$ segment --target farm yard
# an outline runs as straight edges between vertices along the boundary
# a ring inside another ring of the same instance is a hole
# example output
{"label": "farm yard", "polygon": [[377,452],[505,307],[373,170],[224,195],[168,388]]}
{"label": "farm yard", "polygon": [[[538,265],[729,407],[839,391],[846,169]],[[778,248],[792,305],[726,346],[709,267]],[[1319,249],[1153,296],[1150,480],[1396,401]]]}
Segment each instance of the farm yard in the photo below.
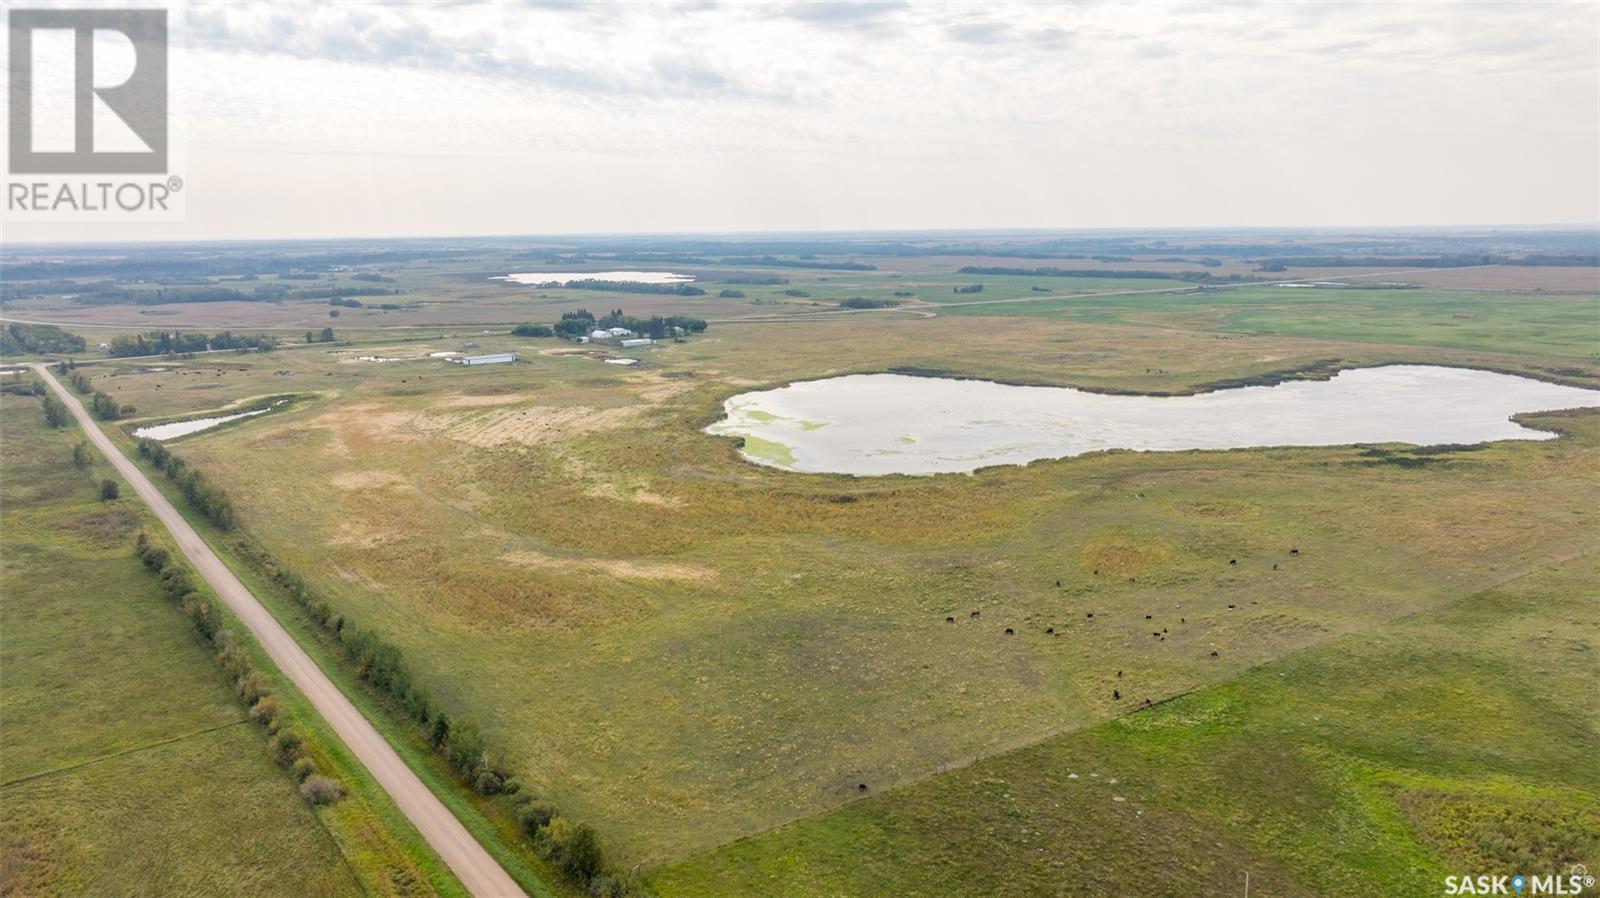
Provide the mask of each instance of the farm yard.
{"label": "farm yard", "polygon": [[[838,254],[818,260],[873,269],[662,261],[660,269],[693,276],[703,296],[498,283],[500,274],[551,269],[495,251],[369,267],[393,293],[330,317],[327,300],[82,305],[62,292],[5,299],[5,318],[54,321],[89,341],[78,368],[133,415],[108,426],[132,452],[134,428],[294,398],[287,406],[172,440],[171,450],[227,492],[242,530],[340,613],[388,639],[454,717],[472,717],[527,790],[596,829],[608,856],[660,894],[1107,894],[1221,892],[1244,866],[1267,894],[1415,893],[1464,864],[1571,863],[1600,849],[1595,691],[1594,557],[1600,500],[1600,410],[1540,413],[1519,420],[1562,438],[1442,447],[1382,445],[1147,453],[1116,451],[931,477],[798,474],[749,464],[733,440],[704,433],[732,394],[842,374],[895,372],[1168,396],[1401,363],[1479,368],[1600,389],[1600,294],[1569,267],[1441,284],[1395,289],[1290,289],[1239,254],[1217,264],[1084,260],[1093,275],[987,275],[960,269],[1065,266],[1018,256]],[[520,322],[553,325],[578,308],[706,320],[705,331],[626,350],[637,365],[609,365],[621,348],[509,333]],[[118,332],[223,326],[282,337],[276,350],[110,359],[93,347]],[[1256,279],[1214,284],[1126,276],[1144,270]],[[441,353],[515,354],[512,363],[463,367]],[[1504,854],[1505,827],[1521,827],[1532,855]],[[1326,277],[1404,273],[1317,268]],[[1512,719],[1548,721],[1531,740]],[[334,340],[299,340],[331,324]]]}

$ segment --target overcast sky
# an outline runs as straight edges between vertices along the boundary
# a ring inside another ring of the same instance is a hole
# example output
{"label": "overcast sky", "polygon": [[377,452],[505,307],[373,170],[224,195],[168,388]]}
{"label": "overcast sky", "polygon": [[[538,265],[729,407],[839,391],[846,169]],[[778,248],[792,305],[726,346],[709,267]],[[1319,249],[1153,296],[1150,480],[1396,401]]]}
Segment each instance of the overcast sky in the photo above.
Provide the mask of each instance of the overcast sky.
{"label": "overcast sky", "polygon": [[153,239],[899,228],[1510,224],[1591,223],[1599,219],[1600,3],[1155,4],[680,3],[608,5],[551,2],[530,5],[193,5],[180,11],[172,64],[189,218],[160,226],[7,226],[8,240]]}

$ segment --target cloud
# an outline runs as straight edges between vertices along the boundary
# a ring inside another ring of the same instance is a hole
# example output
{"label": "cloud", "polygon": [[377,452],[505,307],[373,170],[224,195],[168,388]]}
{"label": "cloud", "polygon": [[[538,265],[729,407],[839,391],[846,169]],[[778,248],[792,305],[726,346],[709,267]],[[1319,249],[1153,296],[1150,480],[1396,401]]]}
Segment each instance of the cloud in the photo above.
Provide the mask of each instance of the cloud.
{"label": "cloud", "polygon": [[1011,42],[1015,37],[1015,31],[1009,23],[988,20],[958,23],[945,27],[945,33],[951,40],[963,43],[982,45],[990,45]]}

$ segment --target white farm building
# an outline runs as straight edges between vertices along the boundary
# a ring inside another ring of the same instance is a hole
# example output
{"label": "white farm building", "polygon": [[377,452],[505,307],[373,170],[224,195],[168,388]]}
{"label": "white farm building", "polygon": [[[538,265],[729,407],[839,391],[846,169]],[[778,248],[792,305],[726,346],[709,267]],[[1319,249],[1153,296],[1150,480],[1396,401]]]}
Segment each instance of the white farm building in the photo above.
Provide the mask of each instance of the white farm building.
{"label": "white farm building", "polygon": [[454,357],[447,360],[453,363],[468,366],[509,363],[516,361],[515,353],[497,353],[475,356]]}
{"label": "white farm building", "polygon": [[638,338],[634,339],[624,339],[620,341],[620,346],[624,348],[632,348],[646,346],[653,344],[653,340],[646,338]]}

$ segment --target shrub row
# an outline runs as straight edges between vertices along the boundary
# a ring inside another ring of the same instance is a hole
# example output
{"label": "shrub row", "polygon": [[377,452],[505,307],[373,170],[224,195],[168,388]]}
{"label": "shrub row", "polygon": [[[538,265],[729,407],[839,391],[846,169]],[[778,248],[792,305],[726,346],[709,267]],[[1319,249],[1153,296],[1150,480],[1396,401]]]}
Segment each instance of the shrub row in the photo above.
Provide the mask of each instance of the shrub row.
{"label": "shrub row", "polygon": [[202,475],[156,441],[146,439],[139,442],[138,451],[140,456],[147,459],[176,485],[188,503],[222,530],[233,530],[235,519],[231,501],[223,491],[205,479]]}
{"label": "shrub row", "polygon": [[525,793],[500,756],[488,750],[476,721],[470,717],[452,718],[412,676],[400,650],[369,630],[357,626],[335,610],[295,572],[283,566],[255,544],[242,540],[236,544],[246,559],[276,582],[341,649],[359,679],[395,700],[424,732],[431,746],[465,784],[482,796],[514,796],[512,810],[520,829],[539,854],[578,885],[603,898],[619,898],[640,893],[638,888],[609,870],[593,827],[561,817],[551,805]]}
{"label": "shrub row", "polygon": [[42,397],[43,412],[47,423],[51,428],[60,428],[67,425],[71,419],[69,412],[65,404],[54,395],[47,394]]}
{"label": "shrub row", "polygon": [[340,646],[358,678],[395,700],[427,735],[431,746],[444,758],[462,781],[481,795],[513,794],[521,788],[503,762],[487,750],[475,720],[469,717],[451,719],[426,689],[414,680],[400,650],[369,630],[354,625],[313,592],[300,575],[272,561],[257,550],[255,556],[275,582]]}
{"label": "shrub row", "polygon": [[340,782],[319,772],[315,761],[306,755],[302,738],[293,728],[279,701],[272,695],[266,678],[254,669],[247,651],[239,645],[232,632],[223,626],[220,616],[210,602],[195,589],[196,584],[188,567],[176,561],[167,550],[156,545],[141,531],[137,536],[135,552],[146,568],[159,578],[165,592],[188,616],[198,636],[213,651],[215,661],[227,675],[251,720],[263,728],[268,736],[267,751],[279,765],[291,771],[299,782],[302,798],[315,805],[331,803],[344,796],[344,787]]}
{"label": "shrub row", "polygon": [[[488,749],[476,721],[470,717],[452,718],[412,675],[400,649],[336,611],[296,573],[279,563],[249,537],[241,537],[233,542],[241,557],[283,589],[339,648],[359,679],[396,702],[424,733],[430,745],[468,788],[483,796],[516,796],[512,809],[522,831],[539,854],[593,895],[616,898],[637,894],[638,889],[609,871],[593,827],[560,817],[551,806],[525,794],[502,758]],[[142,440],[137,451],[181,486],[192,504],[209,518],[208,507],[191,495],[186,483],[196,483],[199,496],[212,495],[227,511],[225,525],[213,519],[222,529],[232,529],[233,517],[225,496],[158,442]],[[284,743],[269,725],[274,737],[272,750],[279,761],[304,776],[301,794],[315,802],[327,785],[314,780],[306,765],[296,765],[298,742]],[[141,532],[139,540],[140,557],[166,581],[169,558],[166,550],[150,545]],[[251,715],[264,725],[277,719],[277,703],[268,696],[264,707],[259,699],[250,699]],[[192,580],[168,586],[168,593],[179,597],[192,588]],[[197,620],[196,627],[210,639],[207,627]],[[178,577],[187,578],[187,571],[180,569]]]}
{"label": "shrub row", "polygon": [[49,395],[43,381],[36,377],[27,382],[14,381],[0,385],[0,393],[15,395],[44,397]]}

